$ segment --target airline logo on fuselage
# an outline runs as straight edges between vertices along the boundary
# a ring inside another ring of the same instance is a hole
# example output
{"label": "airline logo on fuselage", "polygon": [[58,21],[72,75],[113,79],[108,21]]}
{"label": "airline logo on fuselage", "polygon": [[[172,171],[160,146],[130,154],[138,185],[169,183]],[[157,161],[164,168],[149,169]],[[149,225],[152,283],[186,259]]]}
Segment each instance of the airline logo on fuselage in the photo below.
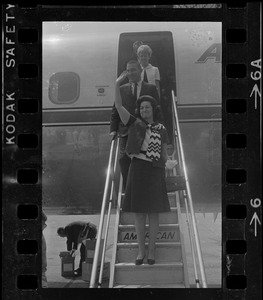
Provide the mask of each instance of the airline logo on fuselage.
{"label": "airline logo on fuselage", "polygon": [[214,43],[204,52],[196,62],[197,63],[205,63],[207,60],[212,59],[215,61],[213,62],[220,63],[221,61],[221,51],[222,53],[221,44],[219,43]]}

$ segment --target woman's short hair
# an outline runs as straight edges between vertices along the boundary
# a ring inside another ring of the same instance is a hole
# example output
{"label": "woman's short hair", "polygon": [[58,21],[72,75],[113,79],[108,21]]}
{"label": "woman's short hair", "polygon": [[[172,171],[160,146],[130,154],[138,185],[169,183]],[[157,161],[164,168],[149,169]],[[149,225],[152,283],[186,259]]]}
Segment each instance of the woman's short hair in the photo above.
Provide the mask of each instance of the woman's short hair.
{"label": "woman's short hair", "polygon": [[151,58],[152,53],[152,49],[147,45],[141,45],[137,50],[137,54],[138,56],[140,52],[147,52]]}
{"label": "woman's short hair", "polygon": [[150,103],[153,109],[153,120],[156,121],[160,121],[162,117],[161,115],[161,111],[160,107],[157,102],[155,98],[149,95],[143,95],[138,98],[136,102],[136,113],[138,117],[141,117],[140,113],[140,109],[141,103],[145,101]]}

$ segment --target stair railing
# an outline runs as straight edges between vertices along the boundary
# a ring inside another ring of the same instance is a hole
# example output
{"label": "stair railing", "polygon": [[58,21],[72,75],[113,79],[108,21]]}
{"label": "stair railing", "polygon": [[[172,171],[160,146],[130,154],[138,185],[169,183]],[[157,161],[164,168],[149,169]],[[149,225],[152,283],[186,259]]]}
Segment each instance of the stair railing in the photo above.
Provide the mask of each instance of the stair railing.
{"label": "stair railing", "polygon": [[[184,198],[186,201],[186,211],[187,215],[190,215],[189,223],[191,228],[189,232],[190,238],[190,242],[193,251],[193,242],[194,242],[197,254],[198,261],[199,265],[202,282],[202,287],[207,288],[206,274],[205,273],[203,259],[200,245],[200,241],[196,223],[195,215],[193,205],[190,187],[187,173],[186,169],[185,158],[183,149],[182,145],[182,141],[177,110],[176,103],[176,98],[172,89],[172,100],[173,116],[175,123],[177,136],[175,137],[178,143],[178,147],[181,166],[181,169],[185,178],[186,192],[182,192],[184,193]],[[194,266],[195,270],[196,279],[197,287],[199,287],[199,280],[197,277],[197,273],[196,266]],[[193,258],[194,262],[194,265],[196,265],[195,258]],[[187,213],[188,210],[190,214]],[[194,257],[194,252],[192,256]],[[188,209],[189,205],[189,211]]]}
{"label": "stair railing", "polygon": [[196,257],[194,243],[194,235],[193,228],[191,220],[191,216],[189,212],[187,200],[187,196],[185,192],[186,191],[182,191],[186,209],[187,222],[188,226],[189,234],[190,245],[192,254],[194,270],[195,279],[196,287],[199,288],[200,288],[200,281],[198,276],[197,267]]}
{"label": "stair railing", "polygon": [[111,142],[109,158],[108,163],[107,173],[105,183],[102,203],[101,210],[99,225],[98,229],[97,238],[92,269],[90,283],[90,288],[95,288],[95,283],[97,275],[97,271],[99,258],[99,251],[101,243],[102,238],[105,213],[108,196],[109,192],[110,184],[111,182],[111,187],[109,203],[107,218],[106,226],[104,236],[104,241],[101,260],[100,270],[99,277],[98,286],[100,289],[102,282],[102,277],[103,269],[105,258],[107,241],[108,235],[108,231],[110,222],[111,210],[114,192],[116,188],[114,182],[115,184],[115,174],[117,162],[119,143],[119,139],[118,137],[117,142],[114,161],[113,162],[114,151],[116,140],[114,136]]}
{"label": "stair railing", "polygon": [[115,178],[116,173],[117,163],[118,159],[119,139],[118,137],[116,148],[114,161],[112,178],[110,195],[109,200],[108,212],[107,217],[106,225],[105,229],[104,242],[102,252],[101,264],[100,269],[98,284],[98,288],[101,288],[102,286],[103,267],[104,265],[105,260],[106,250],[108,235],[109,228],[110,222],[111,212],[114,195],[116,192],[116,181],[115,183],[116,177]]}
{"label": "stair railing", "polygon": [[120,219],[121,206],[122,198],[123,192],[122,194],[123,182],[123,178],[121,174],[120,173],[119,187],[117,201],[116,215],[115,219],[114,236],[112,254],[111,267],[110,271],[110,275],[109,288],[111,288],[114,286],[115,266],[116,262],[116,258],[118,242],[118,230]]}
{"label": "stair railing", "polygon": [[[180,199],[184,199],[185,206],[186,210],[186,219],[189,235],[190,244],[192,257],[193,261],[194,272],[196,287],[200,289],[200,281],[198,276],[197,267],[196,256],[195,252],[193,236],[194,236],[193,231],[190,220],[190,216],[188,206],[187,199],[187,195],[184,190],[180,190],[182,191],[178,191]],[[179,148],[178,137],[176,127],[175,118],[173,118],[173,125],[175,140],[177,147],[178,150]],[[178,160],[180,170],[180,174],[182,174],[182,167],[180,151],[177,152]],[[174,168],[173,173],[173,175],[176,175],[176,172]],[[177,204],[180,205],[180,202]]]}

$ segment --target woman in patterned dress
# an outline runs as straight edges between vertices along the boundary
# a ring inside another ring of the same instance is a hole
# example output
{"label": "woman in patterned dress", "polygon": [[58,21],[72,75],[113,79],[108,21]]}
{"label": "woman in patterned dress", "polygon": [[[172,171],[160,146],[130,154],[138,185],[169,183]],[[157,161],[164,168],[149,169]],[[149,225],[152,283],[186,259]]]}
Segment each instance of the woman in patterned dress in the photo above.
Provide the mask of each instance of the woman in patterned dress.
{"label": "woman in patterned dress", "polygon": [[165,163],[167,159],[167,155],[166,148],[168,139],[166,130],[164,126],[158,122],[158,118],[160,110],[155,99],[148,95],[139,97],[137,101],[137,116],[131,115],[122,105],[122,100],[120,94],[120,85],[127,75],[127,71],[125,71],[116,79],[116,88],[115,105],[122,121],[129,129],[126,150],[132,159],[129,171],[123,204],[123,211],[135,213],[135,227],[137,235],[138,245],[138,254],[135,261],[135,265],[141,265],[145,257],[145,227],[147,214],[149,219],[149,232],[148,255],[147,260],[148,264],[155,264],[155,243],[159,227],[159,212],[170,212],[170,208],[167,194],[165,180]]}

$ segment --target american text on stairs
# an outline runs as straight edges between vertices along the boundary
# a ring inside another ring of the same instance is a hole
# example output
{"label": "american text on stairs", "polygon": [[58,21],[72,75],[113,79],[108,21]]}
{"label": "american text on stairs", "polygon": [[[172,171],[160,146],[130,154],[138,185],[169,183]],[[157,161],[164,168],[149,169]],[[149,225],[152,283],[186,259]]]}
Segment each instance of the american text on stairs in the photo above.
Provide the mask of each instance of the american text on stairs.
{"label": "american text on stairs", "polygon": [[[175,231],[159,231],[157,235],[157,240],[174,240],[175,236]],[[137,240],[137,234],[134,232],[124,232],[123,235],[123,241],[132,240]],[[148,230],[145,235],[146,240],[147,238],[148,240],[149,236]]]}

